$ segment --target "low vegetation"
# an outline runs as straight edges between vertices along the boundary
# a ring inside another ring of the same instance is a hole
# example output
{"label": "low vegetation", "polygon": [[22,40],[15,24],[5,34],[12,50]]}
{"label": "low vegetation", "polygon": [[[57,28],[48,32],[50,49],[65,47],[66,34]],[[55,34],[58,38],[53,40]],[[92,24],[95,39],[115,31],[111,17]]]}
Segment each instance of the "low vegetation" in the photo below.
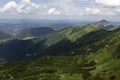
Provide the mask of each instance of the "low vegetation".
{"label": "low vegetation", "polygon": [[[51,34],[43,37],[42,38],[32,39],[29,40],[31,45],[26,44],[26,48],[24,52],[22,53],[27,53],[28,55],[32,54],[29,56],[23,57],[25,58],[32,57],[27,61],[6,61],[1,62],[0,67],[0,79],[3,80],[119,80],[120,78],[119,73],[120,75],[120,29],[118,29],[111,31],[104,30],[92,25],[87,25],[83,27],[70,27]],[[34,55],[33,57],[32,55],[33,53]],[[25,39],[23,42],[26,41]]]}

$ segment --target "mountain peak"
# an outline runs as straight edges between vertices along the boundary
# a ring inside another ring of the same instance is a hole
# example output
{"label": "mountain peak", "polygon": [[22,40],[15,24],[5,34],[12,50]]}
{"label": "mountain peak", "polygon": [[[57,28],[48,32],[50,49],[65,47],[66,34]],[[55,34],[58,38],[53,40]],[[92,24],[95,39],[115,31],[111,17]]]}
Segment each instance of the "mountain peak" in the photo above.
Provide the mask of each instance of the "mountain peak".
{"label": "mountain peak", "polygon": [[103,19],[97,22],[102,22],[109,23],[107,20]]}
{"label": "mountain peak", "polygon": [[107,20],[103,19],[104,20],[101,20],[97,22],[94,23],[94,25],[99,27],[103,29],[107,29],[108,30],[114,27],[114,26],[110,24]]}

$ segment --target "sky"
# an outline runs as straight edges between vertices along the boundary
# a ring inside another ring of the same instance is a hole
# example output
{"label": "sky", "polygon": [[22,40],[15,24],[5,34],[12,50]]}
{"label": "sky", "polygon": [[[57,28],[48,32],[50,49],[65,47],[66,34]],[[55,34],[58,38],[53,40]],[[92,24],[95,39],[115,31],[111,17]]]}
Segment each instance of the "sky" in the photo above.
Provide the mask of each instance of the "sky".
{"label": "sky", "polygon": [[0,18],[11,19],[53,19],[51,20],[59,19],[80,20],[96,20],[105,19],[115,21],[119,21],[120,19],[120,0],[0,0]]}

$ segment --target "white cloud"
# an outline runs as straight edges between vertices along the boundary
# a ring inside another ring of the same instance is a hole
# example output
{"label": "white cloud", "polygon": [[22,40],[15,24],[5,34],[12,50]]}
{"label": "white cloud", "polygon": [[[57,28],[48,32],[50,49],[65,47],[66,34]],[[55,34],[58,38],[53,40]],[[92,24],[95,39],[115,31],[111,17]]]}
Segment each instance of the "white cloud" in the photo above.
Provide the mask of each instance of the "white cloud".
{"label": "white cloud", "polygon": [[86,9],[85,7],[85,11],[87,15],[95,15],[108,16],[113,16],[117,15],[116,10],[117,9],[113,10],[111,8],[97,7],[87,7]]}
{"label": "white cloud", "polygon": [[50,8],[48,11],[48,14],[52,15],[50,14],[56,15],[60,15],[60,12],[54,8]]}
{"label": "white cloud", "polygon": [[[8,10],[11,14],[12,13],[14,12],[15,14],[15,10],[17,13],[29,13],[29,12],[34,10],[40,7],[41,6],[37,4],[32,2],[29,0],[22,0],[18,3],[14,2],[16,1],[11,1],[6,4],[5,6],[1,7],[0,8],[0,12],[2,13],[6,13]],[[7,14],[9,14],[8,12]]]}
{"label": "white cloud", "polygon": [[101,4],[107,6],[120,6],[120,0],[96,0],[96,3]]}
{"label": "white cloud", "polygon": [[55,10],[55,8],[50,8],[48,11],[49,14],[52,14]]}
{"label": "white cloud", "polygon": [[28,13],[33,10],[40,7],[39,6],[39,5],[31,2],[30,0],[22,0],[21,3],[17,4],[19,5],[17,9],[18,13]]}
{"label": "white cloud", "polygon": [[[17,3],[15,1],[11,2],[9,2],[5,5],[10,4],[12,5],[7,7],[10,7],[5,9],[7,10],[5,11],[4,9],[6,6],[0,7],[0,12],[5,13],[3,14],[8,14],[10,13],[6,13],[6,11],[15,12],[13,13],[18,14],[22,14],[20,15],[25,14],[29,14],[34,15],[38,14],[39,16],[42,15],[40,16],[45,15],[55,15],[70,16],[78,16],[76,15],[80,16],[85,15],[86,11],[85,12],[84,8],[76,7],[73,3],[72,4],[73,0],[63,0],[65,1],[61,0],[53,0],[48,3],[44,4],[40,3],[39,4],[32,2],[29,0],[22,0]],[[95,13],[97,14],[98,13],[96,9],[93,13],[95,14]]]}
{"label": "white cloud", "polygon": [[21,0],[22,3],[31,3],[31,1],[29,0]]}
{"label": "white cloud", "polygon": [[[48,17],[49,16],[53,16],[51,17],[55,16],[59,18],[60,17],[61,19],[61,15],[63,17],[68,17],[75,16],[79,17],[86,16],[84,17],[89,16],[90,16],[90,17],[95,15],[96,16],[110,16],[119,15],[120,13],[120,0],[91,0],[92,1],[88,0],[49,0],[45,2],[42,0],[40,0],[44,2],[38,3],[33,2],[30,0],[21,0],[17,2],[13,1],[11,1],[7,3],[2,6],[0,6],[0,16],[10,17],[14,17],[15,14],[16,16],[17,17],[22,16],[23,18],[27,16],[29,17],[33,17],[33,18],[35,17],[40,18],[44,16]],[[82,4],[83,3],[85,4]],[[7,15],[9,16],[6,16]]]}
{"label": "white cloud", "polygon": [[15,1],[11,1],[7,3],[4,7],[0,8],[0,12],[4,12],[9,11],[13,9],[17,8],[18,5],[17,5]]}
{"label": "white cloud", "polygon": [[87,7],[86,9],[85,7],[86,14],[101,14],[101,10],[98,8],[91,8]]}

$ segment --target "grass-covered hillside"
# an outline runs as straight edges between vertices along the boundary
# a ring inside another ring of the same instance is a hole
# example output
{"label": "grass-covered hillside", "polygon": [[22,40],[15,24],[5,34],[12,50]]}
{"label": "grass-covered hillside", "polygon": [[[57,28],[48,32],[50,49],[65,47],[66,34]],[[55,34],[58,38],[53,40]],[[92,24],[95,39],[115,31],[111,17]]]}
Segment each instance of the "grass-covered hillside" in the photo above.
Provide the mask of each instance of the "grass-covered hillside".
{"label": "grass-covered hillside", "polygon": [[44,37],[32,40],[32,45],[29,45],[24,52],[28,58],[33,56],[37,59],[34,59],[30,61],[11,61],[3,62],[1,59],[0,70],[0,79],[3,80],[120,80],[120,75],[119,77],[120,71],[120,29],[118,29],[111,31],[104,30],[92,25],[87,25],[83,27],[70,27],[53,33]]}
{"label": "grass-covered hillside", "polygon": [[[88,33],[91,32],[101,30],[97,27],[92,25],[84,25],[86,26],[75,27],[71,27],[58,31],[55,32],[51,34],[41,37],[37,38],[38,37],[27,37],[23,38],[15,39],[8,40],[0,43],[0,57],[5,59],[8,60],[25,60],[30,59],[34,57],[38,57],[42,55],[47,55],[48,53],[49,52],[53,54],[54,56],[54,54],[58,55],[61,54],[65,54],[69,53],[65,51],[67,51],[71,52],[70,48],[71,49],[73,49],[73,46],[76,46],[75,42],[79,39],[81,38]],[[54,50],[56,47],[58,52],[59,51],[61,52],[57,53],[56,54],[56,50]],[[64,48],[65,47],[67,48]],[[64,49],[66,50],[63,50]],[[50,50],[52,51],[49,51]]]}
{"label": "grass-covered hillside", "polygon": [[[99,28],[93,25],[88,24],[88,25],[76,27],[71,27],[73,26],[64,29],[62,30],[57,31],[49,35],[45,36],[44,37],[33,40],[34,43],[35,44],[28,48],[29,49],[25,52],[32,54],[33,53],[37,53],[35,54],[42,55],[40,54],[44,55],[45,53],[45,55],[50,53],[51,54],[52,52],[52,56],[54,54],[58,55],[61,54],[65,54],[69,53],[65,51],[67,51],[71,52],[71,50],[73,50],[75,48],[80,47],[76,44],[78,44],[78,42],[82,42],[83,43],[82,41],[78,41],[84,39],[86,37],[90,37],[86,35],[92,32],[98,32],[99,34],[103,33],[107,32],[106,31]],[[104,32],[99,32],[99,31],[103,31]]]}

